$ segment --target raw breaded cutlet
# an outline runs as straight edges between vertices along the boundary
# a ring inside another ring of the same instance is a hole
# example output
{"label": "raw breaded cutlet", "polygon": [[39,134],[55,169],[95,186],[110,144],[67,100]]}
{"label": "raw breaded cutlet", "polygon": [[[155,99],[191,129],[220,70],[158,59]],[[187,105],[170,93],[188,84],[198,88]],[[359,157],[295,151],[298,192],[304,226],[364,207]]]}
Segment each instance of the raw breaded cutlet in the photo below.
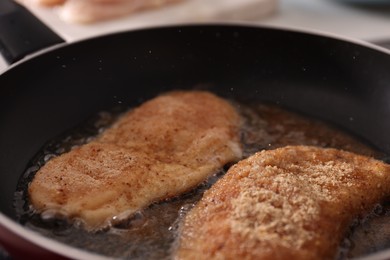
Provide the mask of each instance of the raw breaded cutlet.
{"label": "raw breaded cutlet", "polygon": [[390,166],[380,161],[367,157],[336,149],[305,146],[289,146],[282,148],[260,152],[234,165],[210,190],[206,191],[202,199],[187,215],[181,230],[176,259],[334,259],[337,253],[338,247],[347,229],[354,218],[368,211],[377,203],[390,194]]}
{"label": "raw breaded cutlet", "polygon": [[84,222],[86,228],[94,230],[107,226],[114,220],[123,219],[154,202],[176,196],[195,187],[227,163],[241,159],[241,150],[239,136],[240,117],[230,103],[208,92],[196,91],[177,91],[156,97],[124,115],[110,128],[93,141],[47,162],[37,173],[28,188],[30,201],[37,212],[54,211],[69,217],[80,219]]}

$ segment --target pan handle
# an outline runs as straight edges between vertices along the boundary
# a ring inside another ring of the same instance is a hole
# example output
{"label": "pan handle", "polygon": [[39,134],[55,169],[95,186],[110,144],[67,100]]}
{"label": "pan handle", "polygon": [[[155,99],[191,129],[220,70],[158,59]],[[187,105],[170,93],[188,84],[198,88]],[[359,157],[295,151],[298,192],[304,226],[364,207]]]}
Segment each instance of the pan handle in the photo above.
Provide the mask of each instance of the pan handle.
{"label": "pan handle", "polygon": [[64,42],[62,38],[55,33],[42,22],[27,10],[27,9],[11,0],[0,0],[0,51],[7,62],[11,64],[34,52],[49,46]]}

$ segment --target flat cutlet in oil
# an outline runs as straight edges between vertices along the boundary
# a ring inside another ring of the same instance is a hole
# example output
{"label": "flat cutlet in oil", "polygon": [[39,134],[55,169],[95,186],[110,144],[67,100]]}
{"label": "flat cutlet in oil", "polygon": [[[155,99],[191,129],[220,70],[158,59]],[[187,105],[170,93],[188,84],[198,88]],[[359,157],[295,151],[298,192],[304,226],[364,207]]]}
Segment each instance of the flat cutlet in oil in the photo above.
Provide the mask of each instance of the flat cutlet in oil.
{"label": "flat cutlet in oil", "polygon": [[47,162],[37,173],[28,189],[31,203],[38,212],[52,210],[71,218],[81,219],[87,229],[98,229],[109,225],[110,221],[123,219],[154,202],[176,196],[195,187],[226,164],[241,159],[241,148],[239,139],[240,117],[230,103],[210,93],[201,91],[177,91],[156,97],[124,115],[111,127],[93,141]]}
{"label": "flat cutlet in oil", "polygon": [[176,255],[176,259],[334,259],[339,245],[351,221],[360,214],[364,213],[390,194],[390,166],[375,159],[336,149],[305,146],[287,146],[279,149],[260,152],[236,164],[210,189],[204,195],[198,204],[188,213],[182,226],[178,250]]}

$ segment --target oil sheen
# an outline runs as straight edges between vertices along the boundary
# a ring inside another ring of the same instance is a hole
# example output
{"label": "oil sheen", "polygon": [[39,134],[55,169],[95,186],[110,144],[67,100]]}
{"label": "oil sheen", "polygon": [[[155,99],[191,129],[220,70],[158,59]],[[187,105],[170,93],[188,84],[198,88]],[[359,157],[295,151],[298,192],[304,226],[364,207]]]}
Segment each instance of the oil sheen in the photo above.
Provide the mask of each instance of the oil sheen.
{"label": "oil sheen", "polygon": [[[147,208],[137,212],[125,221],[121,222],[110,228],[92,233],[83,230],[77,220],[71,222],[58,216],[55,212],[48,211],[41,214],[36,214],[29,204],[27,192],[28,183],[33,179],[35,173],[50,159],[88,142],[112,124],[125,109],[117,107],[109,111],[101,112],[75,129],[47,143],[31,161],[29,166],[20,180],[15,196],[15,206],[20,222],[27,227],[48,237],[72,246],[111,257],[130,259],[170,259],[174,248],[180,223],[185,215],[201,197],[204,191],[208,189],[213,183],[225,173],[229,165],[217,172],[193,191],[172,199],[155,203]],[[245,158],[258,151],[265,149],[272,149],[288,145],[311,145],[337,148],[375,157],[381,159],[383,155],[354,137],[343,132],[339,129],[318,120],[300,115],[273,105],[261,104],[249,105],[234,101],[233,103],[241,113],[243,120],[241,135]],[[341,247],[338,258],[343,259],[359,256],[390,246],[390,241],[384,237],[377,236],[376,230],[383,229],[386,223],[390,223],[388,206],[379,205],[374,211],[364,219],[360,219],[353,223]],[[390,224],[387,224],[386,229],[390,235]],[[370,239],[369,244],[365,238],[367,233]]]}

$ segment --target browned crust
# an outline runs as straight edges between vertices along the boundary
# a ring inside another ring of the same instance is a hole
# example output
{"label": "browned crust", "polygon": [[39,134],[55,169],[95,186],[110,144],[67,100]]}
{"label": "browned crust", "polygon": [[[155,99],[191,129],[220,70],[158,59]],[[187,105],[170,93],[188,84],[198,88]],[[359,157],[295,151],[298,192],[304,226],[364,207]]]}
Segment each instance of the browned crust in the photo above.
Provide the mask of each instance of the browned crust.
{"label": "browned crust", "polygon": [[189,212],[182,227],[182,233],[176,259],[333,259],[346,229],[353,218],[363,213],[390,193],[390,169],[389,165],[370,158],[339,150],[302,146],[289,146],[274,150],[261,152],[233,166],[224,177],[205,193],[202,199],[193,210]]}
{"label": "browned crust", "polygon": [[84,145],[51,160],[38,171],[29,187],[29,194],[32,205],[39,211],[54,210],[62,213],[69,217],[82,219],[90,230],[107,226],[113,217],[121,219],[147,206],[151,203],[178,195],[195,187],[226,164],[241,158],[241,150],[239,136],[240,117],[230,103],[210,93],[201,91],[178,91],[165,94],[146,102],[139,107],[127,113],[91,143]]}

